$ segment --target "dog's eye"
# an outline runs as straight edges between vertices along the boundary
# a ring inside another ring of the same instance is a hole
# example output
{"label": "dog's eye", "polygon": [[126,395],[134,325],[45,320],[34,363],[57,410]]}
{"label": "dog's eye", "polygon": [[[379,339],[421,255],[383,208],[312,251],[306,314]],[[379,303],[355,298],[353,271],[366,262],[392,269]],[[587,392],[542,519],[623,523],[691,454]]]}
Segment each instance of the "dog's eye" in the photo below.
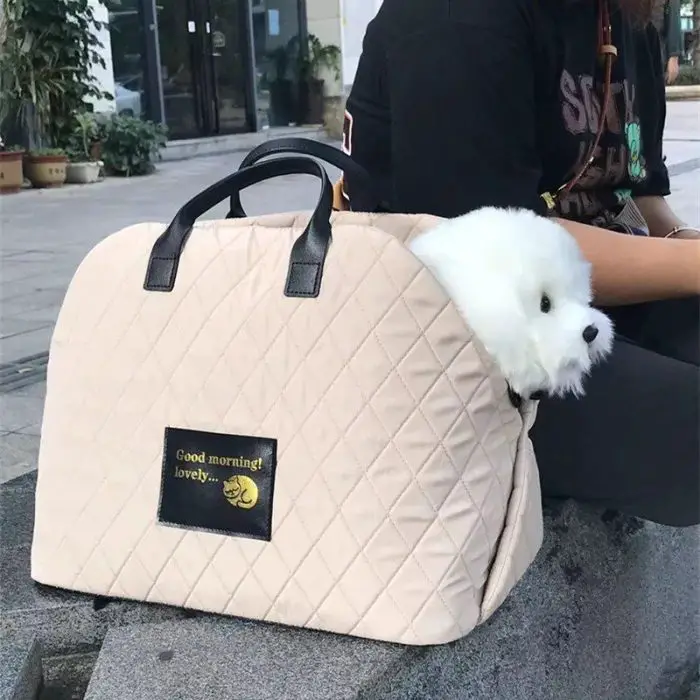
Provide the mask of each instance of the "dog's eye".
{"label": "dog's eye", "polygon": [[547,294],[543,294],[541,298],[540,307],[542,313],[549,313],[551,309],[551,300]]}

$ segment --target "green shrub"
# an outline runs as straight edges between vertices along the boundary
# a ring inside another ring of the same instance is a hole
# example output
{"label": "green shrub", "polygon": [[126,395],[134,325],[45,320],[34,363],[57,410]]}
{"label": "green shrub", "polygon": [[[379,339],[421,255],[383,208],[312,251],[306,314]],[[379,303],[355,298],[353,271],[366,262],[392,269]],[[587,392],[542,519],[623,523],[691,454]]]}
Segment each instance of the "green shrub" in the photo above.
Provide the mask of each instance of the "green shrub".
{"label": "green shrub", "polygon": [[28,150],[28,155],[33,157],[56,156],[65,156],[66,154],[65,150],[60,148],[37,148]]}
{"label": "green shrub", "polygon": [[74,115],[85,109],[89,100],[112,97],[100,89],[95,76],[95,68],[106,68],[101,52],[104,47],[97,34],[108,25],[96,20],[96,10],[104,0],[0,0],[0,125],[30,148],[50,146],[65,147],[74,127]]}
{"label": "green shrub", "polygon": [[90,112],[80,112],[75,114],[73,119],[74,125],[73,131],[66,140],[65,150],[70,161],[74,163],[100,160],[101,156],[100,152],[101,148],[99,141],[100,136],[99,123],[96,115]]}
{"label": "green shrub", "polygon": [[161,148],[165,147],[167,140],[167,130],[163,125],[130,116],[114,115],[99,123],[98,138],[101,143],[101,156],[107,172],[114,175],[127,176],[143,175],[151,173],[155,169],[154,160],[159,157]]}
{"label": "green shrub", "polygon": [[700,68],[688,64],[680,65],[678,77],[674,84],[677,85],[700,85]]}

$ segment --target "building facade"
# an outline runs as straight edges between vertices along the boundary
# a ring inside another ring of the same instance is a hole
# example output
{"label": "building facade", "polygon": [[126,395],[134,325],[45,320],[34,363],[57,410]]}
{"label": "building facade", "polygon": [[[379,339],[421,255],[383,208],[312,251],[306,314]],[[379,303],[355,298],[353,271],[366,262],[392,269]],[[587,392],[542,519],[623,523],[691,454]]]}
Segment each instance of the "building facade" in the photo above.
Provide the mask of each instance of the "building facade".
{"label": "building facade", "polygon": [[297,117],[292,102],[297,78],[293,56],[294,49],[312,33],[324,44],[334,44],[342,49],[341,81],[337,81],[332,74],[324,74],[326,96],[342,96],[343,87],[351,84],[366,24],[378,7],[380,0],[105,0],[104,6],[94,0],[97,17],[106,24],[99,36],[106,67],[97,69],[95,75],[103,89],[114,97],[94,106],[98,111],[110,111],[165,123],[173,140],[255,131],[276,125],[295,123]]}
{"label": "building facade", "polygon": [[[353,82],[362,50],[362,44],[368,24],[374,17],[382,4],[382,0],[334,0],[338,3],[340,18],[343,73],[343,83],[346,93]],[[327,0],[317,0],[323,3]]]}

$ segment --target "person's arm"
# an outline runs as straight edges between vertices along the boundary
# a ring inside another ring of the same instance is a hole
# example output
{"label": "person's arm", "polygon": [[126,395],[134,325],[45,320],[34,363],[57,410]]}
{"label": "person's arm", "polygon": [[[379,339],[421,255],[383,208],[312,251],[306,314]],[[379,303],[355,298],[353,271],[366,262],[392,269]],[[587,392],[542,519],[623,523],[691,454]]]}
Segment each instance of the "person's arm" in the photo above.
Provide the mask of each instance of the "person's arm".
{"label": "person's arm", "polygon": [[577,240],[585,257],[593,264],[593,286],[596,302],[602,305],[613,306],[696,295],[700,294],[700,240],[669,239],[621,234],[567,220],[558,219],[559,223],[567,229]]}
{"label": "person's arm", "polygon": [[661,196],[645,196],[634,199],[636,203],[647,222],[651,236],[664,237],[670,235],[680,238],[700,239],[700,229],[690,226],[675,214],[665,198]]}
{"label": "person's arm", "polygon": [[675,57],[677,60],[683,52],[683,39],[681,25],[681,13],[680,0],[668,0],[668,4],[666,22],[666,32],[665,37],[667,58]]}

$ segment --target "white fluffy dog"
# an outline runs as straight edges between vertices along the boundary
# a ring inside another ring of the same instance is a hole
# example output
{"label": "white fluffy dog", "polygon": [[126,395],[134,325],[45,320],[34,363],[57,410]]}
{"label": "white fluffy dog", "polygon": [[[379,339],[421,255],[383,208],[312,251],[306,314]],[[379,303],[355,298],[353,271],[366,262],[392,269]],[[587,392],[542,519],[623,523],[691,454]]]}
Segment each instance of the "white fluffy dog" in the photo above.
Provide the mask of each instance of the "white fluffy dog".
{"label": "white fluffy dog", "polygon": [[591,306],[592,296],[590,268],[574,238],[559,224],[527,210],[485,207],[444,222],[413,240],[408,247],[431,270],[496,363],[513,391],[524,399],[568,394],[583,395],[583,380],[593,366],[610,352],[613,338],[613,325],[608,317]]}

